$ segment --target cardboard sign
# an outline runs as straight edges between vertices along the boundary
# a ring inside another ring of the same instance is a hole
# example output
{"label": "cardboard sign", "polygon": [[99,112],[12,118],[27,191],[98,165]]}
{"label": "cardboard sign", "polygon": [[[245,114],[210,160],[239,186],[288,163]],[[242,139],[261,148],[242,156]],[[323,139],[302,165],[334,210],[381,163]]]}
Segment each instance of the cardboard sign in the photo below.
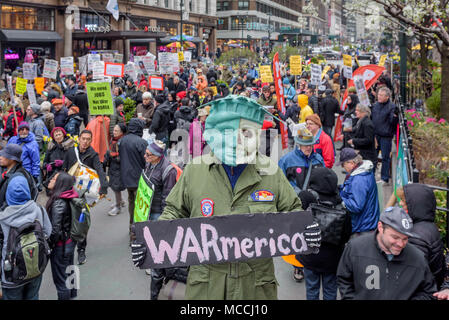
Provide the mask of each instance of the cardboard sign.
{"label": "cardboard sign", "polygon": [[27,80],[19,77],[16,80],[15,90],[17,95],[23,95],[27,90]]}
{"label": "cardboard sign", "polygon": [[290,56],[290,71],[292,75],[301,75],[302,73],[302,67],[301,56],[297,55],[298,56]]}
{"label": "cardboard sign", "polygon": [[23,78],[28,80],[32,80],[37,77],[37,64],[33,63],[24,63],[23,66]]}
{"label": "cardboard sign", "polygon": [[308,254],[312,252],[304,239],[303,233],[306,226],[313,222],[312,212],[304,211],[301,212],[241,214],[183,219],[167,221],[150,221],[140,222],[135,224],[137,242],[145,244],[147,248],[147,253],[141,269],[152,268],[163,268],[242,261],[253,259],[266,258],[296,254]]}
{"label": "cardboard sign", "polygon": [[317,86],[321,84],[321,78],[322,70],[321,65],[315,64],[311,64],[311,74],[310,83]]}
{"label": "cardboard sign", "polygon": [[149,77],[150,87],[150,89],[155,90],[164,90],[164,82],[162,77],[155,77],[151,76],[153,77]]}
{"label": "cardboard sign", "polygon": [[342,53],[343,62],[344,66],[352,67],[352,57],[351,55],[343,54]]}
{"label": "cardboard sign", "polygon": [[115,53],[114,52],[113,61],[115,63],[123,63],[123,54]]}
{"label": "cardboard sign", "polygon": [[114,57],[112,53],[102,53],[102,61],[107,62],[114,63]]}
{"label": "cardboard sign", "polygon": [[102,61],[96,61],[93,65],[93,70],[92,68],[93,74],[93,78],[95,79],[99,79],[103,80],[104,78],[104,70],[105,72],[104,62]]}
{"label": "cardboard sign", "polygon": [[385,53],[384,55],[383,55],[380,57],[378,65],[383,67],[385,64],[385,63],[387,56]]}
{"label": "cardboard sign", "polygon": [[52,79],[56,79],[58,66],[58,61],[50,59],[45,59],[43,73],[43,77],[46,78]]}
{"label": "cardboard sign", "polygon": [[137,75],[134,64],[133,62],[127,62],[129,63],[124,66],[124,74],[128,75],[133,81],[137,79]]}
{"label": "cardboard sign", "polygon": [[88,71],[92,71],[94,70],[94,66],[96,62],[100,62],[101,61],[101,57],[100,54],[89,54],[87,55]]}
{"label": "cardboard sign", "polygon": [[74,58],[72,57],[61,57],[61,74],[66,75],[73,75],[74,73]]}
{"label": "cardboard sign", "polygon": [[262,83],[269,83],[273,82],[273,76],[271,70],[271,66],[269,65],[259,65],[260,76]]}
{"label": "cardboard sign", "polygon": [[28,97],[30,104],[37,104],[37,101],[35,91],[33,84],[28,84],[26,85]]}
{"label": "cardboard sign", "polygon": [[44,90],[45,84],[45,79],[41,77],[34,79],[34,84],[36,91],[39,95],[41,95],[43,90]]}
{"label": "cardboard sign", "polygon": [[179,51],[178,54],[178,60],[179,62],[183,62],[184,60],[184,53],[183,51]]}
{"label": "cardboard sign", "polygon": [[110,63],[106,62],[104,68],[104,74],[105,76],[116,77],[123,77],[124,73],[124,65],[122,64],[114,63]]}
{"label": "cardboard sign", "polygon": [[190,51],[184,51],[184,61],[187,62],[191,62],[192,52]]}
{"label": "cardboard sign", "polygon": [[110,115],[114,113],[114,109],[112,100],[111,89],[111,84],[108,82],[87,82],[86,84],[87,90],[89,109],[91,115]]}
{"label": "cardboard sign", "polygon": [[154,192],[152,187],[152,184],[147,176],[143,172],[139,180],[136,196],[134,214],[134,222],[141,222],[148,221],[149,216],[151,207],[151,204]]}

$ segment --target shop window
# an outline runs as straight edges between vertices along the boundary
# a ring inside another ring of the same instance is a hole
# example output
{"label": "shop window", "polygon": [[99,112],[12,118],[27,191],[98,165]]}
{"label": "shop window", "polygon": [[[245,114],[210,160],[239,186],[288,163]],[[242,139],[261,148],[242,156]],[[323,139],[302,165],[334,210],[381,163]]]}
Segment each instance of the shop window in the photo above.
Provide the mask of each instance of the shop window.
{"label": "shop window", "polygon": [[248,10],[249,8],[249,1],[239,1],[238,4],[238,9],[241,10]]}
{"label": "shop window", "polygon": [[217,2],[217,11],[228,11],[229,9],[229,1],[220,1],[222,2]]}
{"label": "shop window", "polygon": [[229,28],[229,20],[226,16],[226,18],[222,18],[218,19],[218,25],[217,29],[220,30],[228,30]]}
{"label": "shop window", "polygon": [[177,22],[165,21],[158,21],[157,24],[158,27],[160,27],[161,32],[165,32],[171,35],[177,35],[178,33]]}
{"label": "shop window", "polygon": [[183,33],[184,35],[193,36],[197,36],[197,26],[195,29],[195,26],[190,24],[183,24]]}
{"label": "shop window", "polygon": [[1,12],[0,19],[1,21],[0,28],[5,29],[35,30],[48,31],[54,31],[54,10],[42,8],[27,7],[7,5],[1,5]]}
{"label": "shop window", "polygon": [[84,30],[85,28],[92,27],[106,27],[110,25],[110,16],[108,15],[102,15],[102,19],[97,15],[94,13],[81,12],[80,15],[80,29],[77,30]]}

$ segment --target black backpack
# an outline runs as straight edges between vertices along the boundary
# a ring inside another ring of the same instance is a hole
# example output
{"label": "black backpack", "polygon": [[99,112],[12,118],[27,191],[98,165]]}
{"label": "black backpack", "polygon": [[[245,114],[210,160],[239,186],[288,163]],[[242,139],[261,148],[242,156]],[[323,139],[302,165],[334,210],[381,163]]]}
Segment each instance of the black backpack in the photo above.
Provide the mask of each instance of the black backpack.
{"label": "black backpack", "polygon": [[[17,228],[11,227],[8,235],[6,255],[3,267],[6,280],[17,285],[22,285],[43,274],[47,265],[51,251],[39,220],[33,222],[27,223]],[[42,214],[42,221],[44,221],[44,210],[40,207]]]}

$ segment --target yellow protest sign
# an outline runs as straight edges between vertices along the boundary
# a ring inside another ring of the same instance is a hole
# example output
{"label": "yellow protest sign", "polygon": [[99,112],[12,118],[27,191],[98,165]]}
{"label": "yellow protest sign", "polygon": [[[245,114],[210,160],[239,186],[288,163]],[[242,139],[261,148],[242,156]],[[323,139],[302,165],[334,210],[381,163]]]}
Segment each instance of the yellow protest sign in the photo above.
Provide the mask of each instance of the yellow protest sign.
{"label": "yellow protest sign", "polygon": [[260,76],[262,83],[269,83],[273,82],[273,78],[270,65],[259,65]]}
{"label": "yellow protest sign", "polygon": [[214,86],[209,87],[213,90],[213,95],[216,96],[217,94],[217,88],[218,87]]}
{"label": "yellow protest sign", "polygon": [[378,64],[380,66],[384,66],[387,56],[386,54],[385,54],[381,56]]}
{"label": "yellow protest sign", "polygon": [[343,62],[344,66],[352,67],[352,57],[351,55],[343,54],[342,53]]}
{"label": "yellow protest sign", "polygon": [[34,81],[36,91],[38,94],[42,94],[43,89],[44,91],[45,83],[45,78],[39,77],[41,78],[35,78]]}
{"label": "yellow protest sign", "polygon": [[180,62],[184,61],[184,53],[183,51],[179,51],[178,54],[178,61]]}
{"label": "yellow protest sign", "polygon": [[290,71],[292,75],[301,75],[302,73],[302,67],[301,56],[297,55],[298,56],[290,56]]}
{"label": "yellow protest sign", "polygon": [[330,66],[326,66],[323,71],[321,75],[321,79],[323,79],[325,75],[330,70]]}
{"label": "yellow protest sign", "polygon": [[21,95],[25,93],[27,90],[27,80],[19,77],[16,80],[16,85],[15,90],[16,88],[16,93],[17,95]]}

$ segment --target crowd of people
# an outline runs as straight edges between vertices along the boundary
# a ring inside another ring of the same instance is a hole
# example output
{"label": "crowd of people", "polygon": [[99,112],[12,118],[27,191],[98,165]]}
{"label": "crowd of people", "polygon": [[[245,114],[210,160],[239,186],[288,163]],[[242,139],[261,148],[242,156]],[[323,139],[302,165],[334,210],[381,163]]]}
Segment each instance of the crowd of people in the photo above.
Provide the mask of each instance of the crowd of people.
{"label": "crowd of people", "polygon": [[[2,246],[2,281],[3,299],[37,299],[43,273],[19,284],[6,273],[11,230],[38,219],[49,246],[52,275],[59,299],[74,299],[78,292],[65,286],[67,267],[74,264],[75,249],[79,264],[87,263],[87,235],[77,242],[72,236],[72,218],[76,209],[72,201],[84,197],[75,187],[75,179],[69,172],[79,162],[97,172],[100,183],[100,200],[112,189],[115,200],[107,214],[113,217],[129,209],[129,239],[134,265],[141,266],[146,254],[145,246],[137,242],[133,226],[136,196],[141,175],[148,177],[154,192],[148,220],[163,220],[202,216],[201,198],[221,199],[214,209],[215,215],[252,212],[251,195],[255,190],[268,189],[277,197],[265,212],[310,210],[318,216],[332,213],[341,216],[332,235],[323,224],[312,224],[305,235],[308,245],[315,248],[314,254],[294,256],[293,280],[306,283],[307,299],[318,300],[322,286],[324,299],[335,300],[339,289],[341,299],[449,299],[449,291],[443,245],[434,222],[436,202],[433,192],[423,185],[415,184],[402,187],[401,201],[380,212],[376,180],[387,186],[391,184],[391,149],[399,112],[393,102],[390,76],[385,72],[369,92],[371,106],[361,104],[354,88],[347,88],[339,65],[331,65],[319,88],[310,84],[310,74],[292,76],[287,62],[282,67],[282,84],[287,112],[280,112],[275,83],[262,83],[255,65],[242,65],[235,71],[228,65],[207,65],[200,63],[183,65],[178,73],[164,76],[164,90],[150,90],[145,76],[114,78],[111,84],[114,115],[90,116],[86,83],[94,80],[91,72],[48,80],[36,103],[30,103],[26,96],[10,98],[6,87],[0,88],[0,100],[3,107],[0,196],[0,219]],[[230,284],[226,277],[231,265],[145,270],[151,277],[151,298],[156,300],[163,283],[169,278],[187,283],[186,297],[192,299],[277,299],[277,291],[272,258],[236,263],[248,270],[247,274],[232,275],[239,279]],[[244,139],[250,139],[251,144],[218,143],[207,132],[213,129],[224,135],[224,129],[242,130]],[[281,135],[281,125],[286,125],[288,136],[288,152],[277,158],[273,138]],[[255,160],[258,155],[275,159],[276,170],[271,175],[263,175]],[[343,141],[338,159],[334,140],[336,115],[343,115]],[[341,111],[342,92],[349,90],[347,108]],[[211,167],[194,161],[197,157],[210,158]],[[338,184],[337,173],[343,169],[346,175],[343,184]],[[251,140],[251,130],[261,130],[260,139]],[[39,198],[47,197],[46,206],[39,205]],[[11,89],[20,73],[14,71]],[[243,148],[244,160],[239,155],[239,148]]]}

